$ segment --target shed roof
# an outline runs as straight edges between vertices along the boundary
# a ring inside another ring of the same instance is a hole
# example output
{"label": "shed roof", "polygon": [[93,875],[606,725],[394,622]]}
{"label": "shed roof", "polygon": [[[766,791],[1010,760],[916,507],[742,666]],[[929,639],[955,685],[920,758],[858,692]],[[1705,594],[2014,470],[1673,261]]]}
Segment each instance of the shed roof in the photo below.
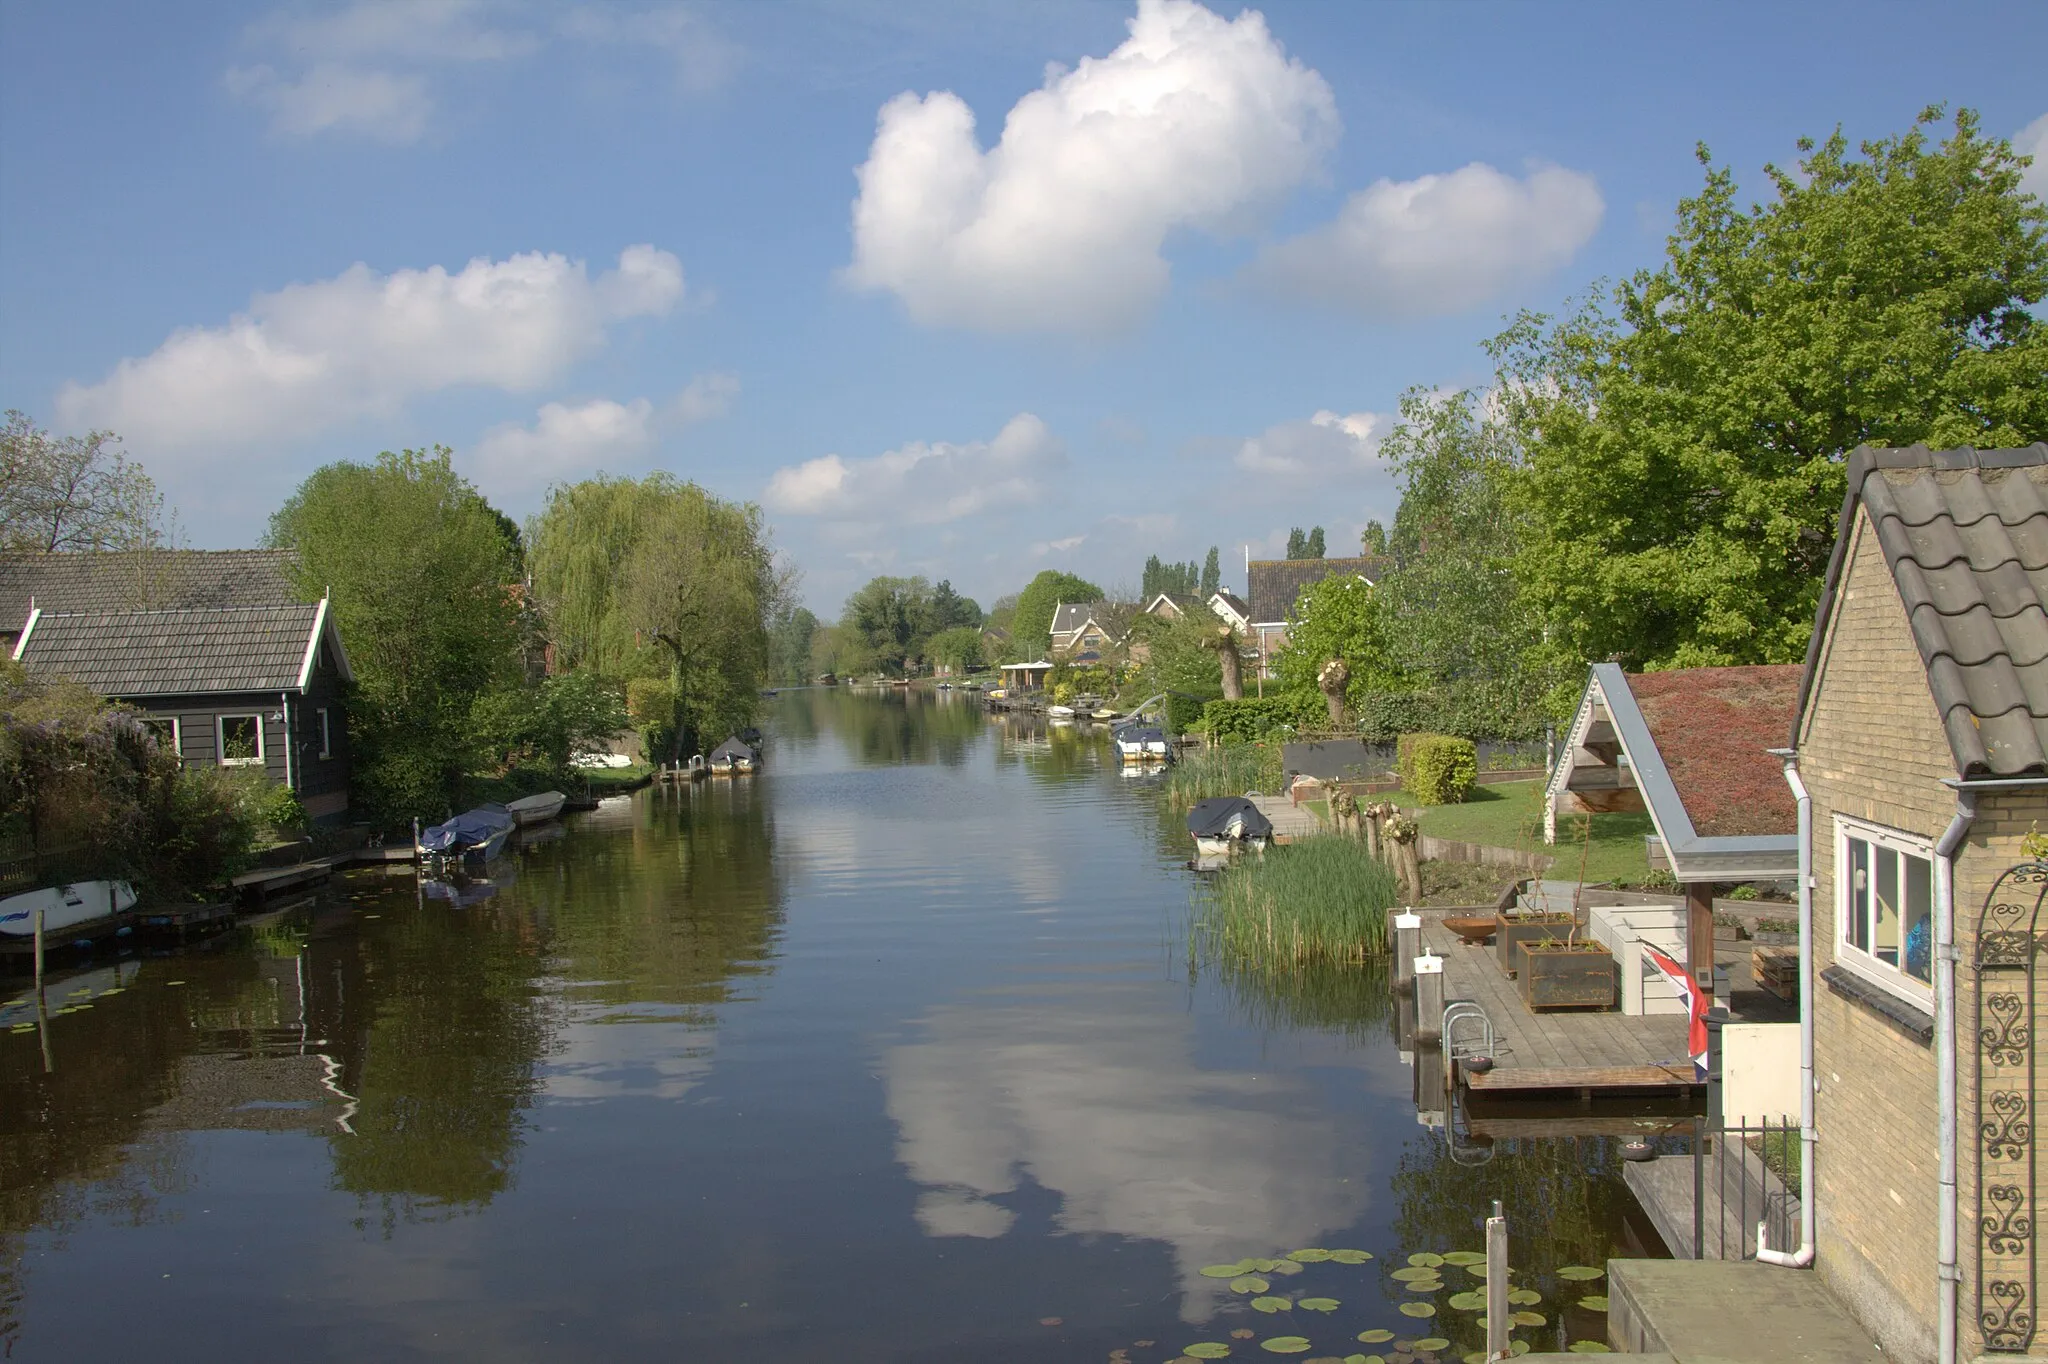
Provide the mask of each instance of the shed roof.
{"label": "shed roof", "polygon": [[37,611],[15,654],[31,672],[71,678],[102,696],[123,699],[157,696],[296,691],[308,681],[316,644],[325,637],[342,677],[351,676],[345,654],[323,603],[296,605],[132,612],[61,613]]}
{"label": "shed roof", "polygon": [[1247,602],[1233,593],[1226,591],[1220,591],[1212,595],[1211,602],[1212,609],[1218,601],[1238,617],[1248,623],[1251,621],[1250,608]]}
{"label": "shed roof", "polygon": [[287,550],[143,550],[130,552],[0,554],[0,629],[18,629],[33,605],[46,611],[67,613],[297,604],[301,599],[288,578],[293,555]]}
{"label": "shed roof", "polygon": [[1338,575],[1356,575],[1377,583],[1392,565],[1380,556],[1359,557],[1253,561],[1248,566],[1249,620],[1255,623],[1275,623],[1289,619],[1301,591],[1309,586]]}
{"label": "shed roof", "polygon": [[1958,774],[1966,780],[2048,774],[2048,444],[1996,450],[1860,447],[1848,458],[1845,500],[1809,649],[1793,731],[1795,744],[1842,579],[1858,506],[1866,511],[1906,612]]}

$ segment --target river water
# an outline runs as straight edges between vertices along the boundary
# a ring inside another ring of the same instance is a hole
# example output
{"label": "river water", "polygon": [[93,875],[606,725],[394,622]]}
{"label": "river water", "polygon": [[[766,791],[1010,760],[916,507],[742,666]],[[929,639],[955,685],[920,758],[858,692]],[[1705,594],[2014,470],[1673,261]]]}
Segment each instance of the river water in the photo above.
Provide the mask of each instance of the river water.
{"label": "river water", "polygon": [[[1145,782],[1120,775],[1104,737],[985,715],[963,695],[786,692],[770,706],[765,774],[619,799],[509,858],[494,894],[465,905],[418,897],[411,873],[352,872],[307,909],[259,923],[212,950],[102,961],[52,981],[46,1034],[12,1003],[0,1027],[0,1354],[14,1360],[245,1360],[1165,1361],[1204,1341],[1259,1359],[1263,1340],[1301,1335],[1320,1359],[1448,1339],[1420,1357],[1457,1359],[1482,1343],[1474,1313],[1449,1301],[1480,1282],[1446,1264],[1442,1290],[1415,1294],[1391,1275],[1413,1254],[1477,1249],[1492,1199],[1506,1202],[1519,1281],[1543,1297],[1519,1335],[1540,1349],[1605,1334],[1601,1315],[1575,1303],[1602,1288],[1555,1274],[1634,1245],[1611,1137],[1452,1142],[1419,1120],[1379,972],[1327,973],[1277,984],[1220,973],[1189,952],[1190,849]],[[1206,1266],[1304,1249],[1366,1250],[1367,1262],[1311,1261],[1257,1294],[1199,1273]],[[1255,1312],[1254,1295],[1296,1305]]]}

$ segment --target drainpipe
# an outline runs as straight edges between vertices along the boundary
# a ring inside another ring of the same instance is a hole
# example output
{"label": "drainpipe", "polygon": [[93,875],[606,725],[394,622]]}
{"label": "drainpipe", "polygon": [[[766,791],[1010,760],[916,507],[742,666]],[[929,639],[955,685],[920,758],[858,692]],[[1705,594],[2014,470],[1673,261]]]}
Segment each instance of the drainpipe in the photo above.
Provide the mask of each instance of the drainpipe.
{"label": "drainpipe", "polygon": [[1802,1269],[1814,1260],[1816,1237],[1816,1192],[1813,1177],[1816,1146],[1813,987],[1813,940],[1812,799],[1798,772],[1796,750],[1770,750],[1782,759],[1785,778],[1795,797],[1797,807],[1800,974],[1801,1214],[1801,1245],[1790,1253],[1767,1248],[1765,1223],[1759,1222],[1756,1236],[1756,1258],[1763,1263]]}
{"label": "drainpipe", "polygon": [[1955,815],[1934,849],[1934,913],[1932,959],[1934,975],[1935,1033],[1939,1121],[1939,1273],[1938,1363],[1953,1364],[1956,1359],[1960,1280],[1957,1227],[1958,1207],[1957,1172],[1958,1118],[1957,1109],[1955,1011],[1955,918],[1953,861],[1977,816],[1977,792],[1957,789]]}
{"label": "drainpipe", "polygon": [[295,791],[291,717],[288,693],[280,692],[280,718],[282,723],[284,739],[285,773],[287,789]]}

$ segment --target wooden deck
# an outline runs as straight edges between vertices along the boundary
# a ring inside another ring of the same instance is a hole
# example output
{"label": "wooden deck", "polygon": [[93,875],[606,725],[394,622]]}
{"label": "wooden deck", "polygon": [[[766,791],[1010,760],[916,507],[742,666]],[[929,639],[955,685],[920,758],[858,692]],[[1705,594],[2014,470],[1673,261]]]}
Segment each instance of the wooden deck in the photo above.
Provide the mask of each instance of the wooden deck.
{"label": "wooden deck", "polygon": [[1254,795],[1247,797],[1274,826],[1274,843],[1279,844],[1291,843],[1296,839],[1325,832],[1323,824],[1312,812],[1295,805],[1289,798],[1283,795]]}
{"label": "wooden deck", "polygon": [[1686,1045],[1687,1021],[1682,1015],[1625,1016],[1617,1011],[1531,1012],[1522,1002],[1516,984],[1499,969],[1492,948],[1470,946],[1441,926],[1442,914],[1422,910],[1422,947],[1444,959],[1444,1000],[1470,1000],[1480,1005],[1491,1020],[1496,1037],[1495,1066],[1484,1074],[1455,1069],[1469,1091],[1496,1096],[1581,1094],[1657,1091],[1683,1093],[1692,1090],[1694,1070]]}

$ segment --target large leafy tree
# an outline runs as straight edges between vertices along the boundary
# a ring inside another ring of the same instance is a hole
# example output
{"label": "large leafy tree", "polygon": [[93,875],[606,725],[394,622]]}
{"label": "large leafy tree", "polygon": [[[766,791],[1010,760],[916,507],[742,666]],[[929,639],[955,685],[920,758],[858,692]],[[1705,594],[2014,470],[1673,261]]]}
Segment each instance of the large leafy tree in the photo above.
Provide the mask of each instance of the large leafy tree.
{"label": "large leafy tree", "polygon": [[807,682],[811,674],[811,660],[814,642],[820,623],[814,613],[793,601],[784,603],[770,623],[770,678],[779,685],[792,686]]}
{"label": "large leafy tree", "polygon": [[860,665],[900,675],[909,661],[920,656],[933,614],[933,591],[925,578],[877,576],[848,597],[843,610],[841,625],[847,639],[858,643]]}
{"label": "large leafy tree", "polygon": [[160,540],[161,497],[142,468],[121,454],[119,437],[108,431],[92,431],[83,436],[53,437],[20,411],[9,410],[0,424],[0,550],[45,552],[131,550],[155,547]]}
{"label": "large leafy tree", "polygon": [[1092,603],[1103,599],[1105,592],[1095,584],[1071,574],[1049,569],[1038,573],[1019,595],[1011,624],[1012,650],[1036,660],[1049,646],[1050,626],[1057,606],[1063,603]]}
{"label": "large leafy tree", "polygon": [[472,715],[477,700],[494,689],[517,685],[522,611],[516,584],[517,552],[498,513],[451,466],[448,448],[381,453],[373,465],[338,461],[314,472],[272,518],[267,542],[295,551],[294,580],[308,599],[330,593],[332,611],[357,676],[349,707],[359,793],[368,807],[386,819],[443,814],[476,754]]}
{"label": "large leafy tree", "polygon": [[[1303,588],[1288,626],[1287,641],[1274,660],[1283,690],[1306,697],[1329,697],[1332,712],[1355,705],[1371,692],[1397,689],[1405,682],[1397,659],[1391,618],[1379,589],[1354,575],[1338,574]],[[1333,723],[1342,717],[1333,712]]]}
{"label": "large leafy tree", "polygon": [[2048,437],[2048,343],[2032,310],[2048,291],[2048,212],[2019,186],[2025,162],[1964,110],[1942,135],[1943,110],[1926,109],[1905,136],[1864,144],[1854,156],[1839,132],[1818,144],[1802,140],[1796,169],[1768,168],[1771,198],[1742,208],[1732,172],[1699,153],[1707,174],[1701,193],[1682,202],[1664,264],[1623,282],[1609,307],[1592,306],[1554,326],[1527,315],[1494,343],[1506,377],[1500,394],[1526,445],[1518,486],[1530,521],[1517,549],[1517,571],[1562,660],[1618,658],[1634,666],[1785,662],[1802,657],[1833,536],[1846,454],[1860,443],[2007,446]]}

